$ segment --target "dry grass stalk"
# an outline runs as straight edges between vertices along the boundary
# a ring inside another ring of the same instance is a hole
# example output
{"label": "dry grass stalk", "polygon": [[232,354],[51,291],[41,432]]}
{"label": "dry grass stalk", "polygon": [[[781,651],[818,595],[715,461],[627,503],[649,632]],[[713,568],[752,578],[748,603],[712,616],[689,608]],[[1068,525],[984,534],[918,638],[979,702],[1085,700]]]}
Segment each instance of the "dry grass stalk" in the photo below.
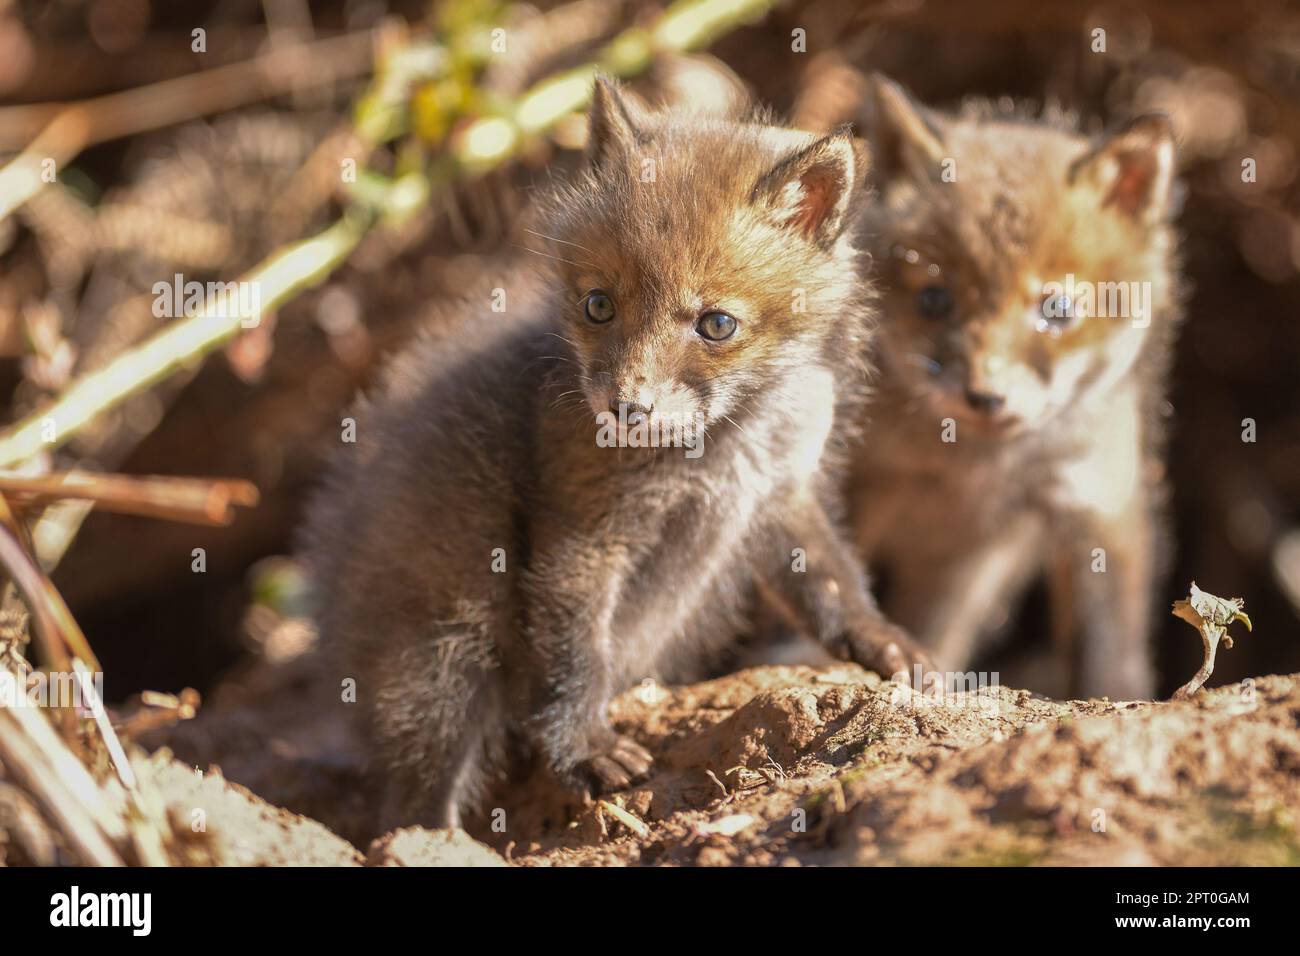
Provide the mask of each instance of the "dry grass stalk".
{"label": "dry grass stalk", "polygon": [[602,811],[609,814],[638,836],[645,837],[650,831],[648,825],[626,810],[607,800],[599,800],[599,806]]}
{"label": "dry grass stalk", "polygon": [[9,707],[0,702],[0,760],[6,771],[37,803],[85,864],[99,866],[120,866],[124,864],[114,845],[114,840],[126,835],[121,822],[110,810],[101,789],[83,765],[38,712],[26,707]]}

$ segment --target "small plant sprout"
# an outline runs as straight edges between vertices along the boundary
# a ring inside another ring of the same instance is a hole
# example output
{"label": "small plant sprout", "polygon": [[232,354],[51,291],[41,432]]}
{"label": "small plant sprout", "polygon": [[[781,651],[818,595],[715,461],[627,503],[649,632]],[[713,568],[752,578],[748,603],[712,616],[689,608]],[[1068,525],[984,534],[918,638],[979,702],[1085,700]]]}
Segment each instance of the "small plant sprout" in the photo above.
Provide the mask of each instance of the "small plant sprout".
{"label": "small plant sprout", "polygon": [[1189,682],[1178,689],[1172,697],[1177,700],[1187,699],[1198,691],[1213,673],[1216,653],[1220,642],[1229,650],[1233,645],[1233,640],[1226,630],[1236,620],[1242,621],[1250,632],[1252,625],[1244,609],[1244,598],[1224,599],[1200,590],[1193,580],[1188,598],[1173,602],[1172,614],[1197,628],[1202,637],[1205,657],[1201,667]]}

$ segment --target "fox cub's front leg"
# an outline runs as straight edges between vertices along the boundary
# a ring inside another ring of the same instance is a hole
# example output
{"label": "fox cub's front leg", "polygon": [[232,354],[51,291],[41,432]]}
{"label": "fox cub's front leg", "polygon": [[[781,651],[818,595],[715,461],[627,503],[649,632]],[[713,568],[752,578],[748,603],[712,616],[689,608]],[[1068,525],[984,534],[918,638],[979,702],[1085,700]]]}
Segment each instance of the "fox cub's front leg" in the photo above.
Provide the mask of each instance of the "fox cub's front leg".
{"label": "fox cub's front leg", "polygon": [[610,628],[619,577],[607,567],[588,566],[593,558],[575,551],[558,560],[544,562],[545,567],[571,570],[550,575],[537,590],[547,596],[534,606],[528,626],[530,650],[538,665],[532,672],[532,685],[528,690],[533,709],[527,724],[528,736],[553,773],[571,787],[599,792],[619,789],[648,773],[653,757],[637,743],[616,733],[609,725],[606,708],[612,696],[619,691]]}
{"label": "fox cub's front leg", "polygon": [[1149,647],[1155,580],[1156,539],[1154,518],[1144,495],[1120,516],[1077,512],[1064,520],[1049,580],[1052,598],[1054,642],[1067,674],[1070,694],[1086,697],[1107,696],[1122,699],[1149,699],[1155,692],[1155,677]]}
{"label": "fox cub's front leg", "polygon": [[1143,448],[1136,398],[1117,406],[1110,428],[1099,434],[1084,456],[1062,471],[1061,494],[1054,516],[1055,556],[1050,579],[1053,601],[1054,637],[1058,653],[1064,660],[1073,694],[1133,699],[1151,697],[1156,687],[1149,646],[1160,543],[1158,528],[1162,490]]}
{"label": "fox cub's front leg", "polygon": [[899,627],[888,620],[879,609],[869,591],[867,578],[862,564],[813,494],[800,494],[786,511],[778,537],[779,566],[771,583],[780,598],[812,635],[839,656],[844,656],[889,678],[904,675],[909,682],[915,665],[928,671],[934,668],[925,652]]}

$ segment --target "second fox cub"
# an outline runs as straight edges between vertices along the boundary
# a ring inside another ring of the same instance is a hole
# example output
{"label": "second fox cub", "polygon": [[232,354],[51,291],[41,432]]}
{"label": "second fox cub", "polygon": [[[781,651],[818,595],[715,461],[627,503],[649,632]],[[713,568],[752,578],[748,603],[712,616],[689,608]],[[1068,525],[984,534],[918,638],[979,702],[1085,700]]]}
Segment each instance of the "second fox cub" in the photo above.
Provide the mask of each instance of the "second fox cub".
{"label": "second fox cub", "polygon": [[887,573],[890,597],[885,610],[932,649],[938,665],[966,669],[981,636],[998,628],[1029,581],[1046,571],[1057,647],[1073,693],[1141,698],[1154,692],[1147,640],[1163,547],[1159,409],[1179,314],[1172,208],[1174,143],[1165,118],[1144,115],[1103,140],[1091,142],[1064,123],[1030,120],[974,105],[956,117],[927,110],[887,79],[874,81],[867,126],[875,157],[882,202],[868,212],[867,235],[882,288],[882,328],[876,344],[881,380],[853,480],[857,536],[869,563]]}

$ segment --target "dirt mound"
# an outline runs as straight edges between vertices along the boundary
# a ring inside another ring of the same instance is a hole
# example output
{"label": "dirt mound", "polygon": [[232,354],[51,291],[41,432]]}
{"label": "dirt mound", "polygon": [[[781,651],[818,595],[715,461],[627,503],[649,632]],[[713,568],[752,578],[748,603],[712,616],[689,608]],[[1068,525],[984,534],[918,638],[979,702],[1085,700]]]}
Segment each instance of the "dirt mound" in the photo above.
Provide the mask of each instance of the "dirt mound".
{"label": "dirt mound", "polygon": [[176,762],[165,750],[154,754],[142,783],[146,791],[162,794],[174,831],[183,832],[187,827],[195,838],[189,862],[198,865],[261,866],[355,866],[363,859],[354,847],[318,822],[273,806],[241,786],[225,779],[218,769],[197,773]]}
{"label": "dirt mound", "polygon": [[[1300,677],[1267,677],[1231,685],[1176,703],[1059,702],[1004,688],[940,695],[919,694],[852,666],[756,668],[694,686],[634,688],[613,702],[612,721],[656,754],[655,773],[641,785],[601,800],[577,801],[536,771],[502,790],[470,828],[472,835],[407,829],[384,835],[373,833],[374,793],[340,707],[324,704],[313,688],[310,663],[298,661],[242,678],[239,691],[218,695],[199,718],[168,733],[168,742],[188,764],[219,763],[232,781],[186,770],[159,782],[180,805],[195,802],[197,786],[219,811],[208,815],[219,841],[210,863],[361,863],[355,846],[369,846],[369,865],[836,864],[1294,864],[1300,862],[1300,786]],[[251,793],[303,815],[273,810]]]}
{"label": "dirt mound", "polygon": [[461,830],[427,830],[419,828],[404,828],[392,832],[372,842],[365,864],[372,866],[418,867],[423,866],[480,866],[499,867],[507,865],[502,857]]}

